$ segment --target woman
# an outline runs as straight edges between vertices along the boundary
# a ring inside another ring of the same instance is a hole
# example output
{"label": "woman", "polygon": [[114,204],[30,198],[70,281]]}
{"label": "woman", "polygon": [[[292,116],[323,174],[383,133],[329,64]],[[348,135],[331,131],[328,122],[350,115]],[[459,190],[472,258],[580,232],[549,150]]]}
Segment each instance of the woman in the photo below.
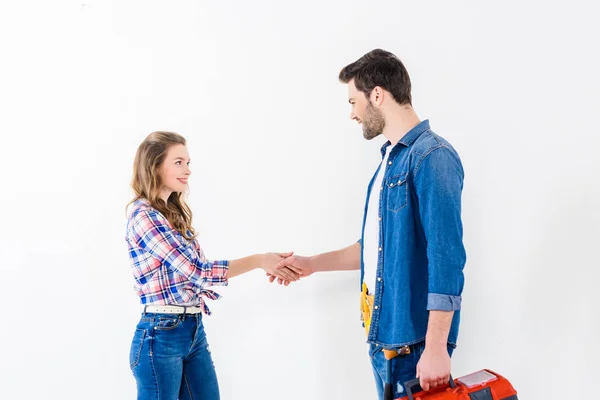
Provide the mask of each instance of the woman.
{"label": "woman", "polygon": [[183,197],[191,172],[189,168],[190,161],[184,138],[176,133],[166,132],[154,132],[148,136],[138,148],[135,159],[132,186],[135,194],[128,220],[126,237],[137,292],[145,308],[135,331],[130,350],[130,366],[137,382],[138,400],[158,399],[165,400],[219,400],[219,387],[202,322],[202,314],[211,314],[203,298],[216,299],[220,296],[205,287],[213,285],[227,285],[228,279],[258,268],[289,282],[297,280],[300,275],[289,269],[275,270],[275,266],[282,258],[291,254],[261,254],[230,261],[208,261],[196,239],[192,223],[192,214]]}

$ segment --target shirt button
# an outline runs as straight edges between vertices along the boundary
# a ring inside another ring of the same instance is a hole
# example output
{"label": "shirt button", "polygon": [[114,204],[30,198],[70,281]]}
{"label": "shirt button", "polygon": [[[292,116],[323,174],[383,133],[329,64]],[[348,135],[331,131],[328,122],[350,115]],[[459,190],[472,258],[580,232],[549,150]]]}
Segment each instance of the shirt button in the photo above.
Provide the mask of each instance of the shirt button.
{"label": "shirt button", "polygon": [[381,246],[379,249],[380,253],[382,250]]}
{"label": "shirt button", "polygon": [[377,280],[380,281],[381,281],[381,277],[378,277]]}
{"label": "shirt button", "polygon": [[392,161],[389,161],[388,165],[392,165]]}
{"label": "shirt button", "polygon": [[383,186],[379,189],[382,190],[383,190]]}
{"label": "shirt button", "polygon": [[377,304],[374,308],[374,309],[378,309],[378,308]]}
{"label": "shirt button", "polygon": [[380,221],[383,219],[380,217],[377,219]]}

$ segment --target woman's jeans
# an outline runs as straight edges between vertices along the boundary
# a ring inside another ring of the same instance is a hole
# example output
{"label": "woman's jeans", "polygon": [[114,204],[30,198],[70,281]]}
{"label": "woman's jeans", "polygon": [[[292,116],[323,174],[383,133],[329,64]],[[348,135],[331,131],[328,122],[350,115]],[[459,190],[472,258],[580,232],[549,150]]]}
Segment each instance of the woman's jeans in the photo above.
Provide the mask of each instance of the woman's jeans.
{"label": "woman's jeans", "polygon": [[217,377],[204,330],[202,319],[202,314],[164,314],[144,313],[141,318],[136,328],[130,350],[130,366],[137,383],[138,400],[216,400],[220,399]]}

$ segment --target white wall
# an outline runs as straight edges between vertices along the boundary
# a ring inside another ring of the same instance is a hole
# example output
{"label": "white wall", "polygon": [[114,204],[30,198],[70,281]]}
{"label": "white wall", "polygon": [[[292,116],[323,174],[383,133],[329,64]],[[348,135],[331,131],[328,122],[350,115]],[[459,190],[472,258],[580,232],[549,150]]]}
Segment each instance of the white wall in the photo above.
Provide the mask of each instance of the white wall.
{"label": "white wall", "polygon": [[[345,247],[359,237],[366,184],[376,166],[381,139],[366,143],[358,126],[350,121],[345,86],[336,82],[340,68],[377,46],[398,54],[412,75],[415,110],[458,149],[465,165],[464,222],[468,260],[460,343],[452,362],[455,377],[486,367],[508,376],[524,399],[551,399],[585,397],[598,375],[597,298],[600,205],[597,116],[599,91],[596,17],[586,2],[481,2],[251,1],[4,1],[0,7],[1,210],[0,251],[2,318],[0,333],[0,399],[132,399],[136,389],[128,365],[128,347],[139,312],[123,238],[128,187],[135,148],[149,132],[163,128],[185,134],[193,160],[191,204],[206,252],[211,258],[234,258],[256,252],[293,250],[302,255]],[[205,322],[224,399],[373,399],[375,394],[358,311],[358,272],[315,276],[287,288],[268,285],[260,271],[233,280]]]}

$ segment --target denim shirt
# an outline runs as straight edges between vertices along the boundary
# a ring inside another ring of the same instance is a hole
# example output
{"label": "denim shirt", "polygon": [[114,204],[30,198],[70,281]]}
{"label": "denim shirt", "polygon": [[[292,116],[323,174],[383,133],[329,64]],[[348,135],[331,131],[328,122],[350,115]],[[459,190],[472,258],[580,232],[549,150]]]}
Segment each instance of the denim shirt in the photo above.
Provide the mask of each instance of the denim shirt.
{"label": "denim shirt", "polygon": [[[459,156],[450,144],[430,129],[429,121],[425,120],[407,133],[391,150],[381,188],[373,188],[381,191],[379,206],[379,252],[376,275],[373,312],[367,342],[380,345],[385,348],[394,348],[417,343],[425,339],[428,324],[429,310],[454,311],[448,342],[452,347],[456,345],[460,318],[461,296],[464,284],[463,270],[466,260],[466,255],[462,240],[461,201],[464,173]],[[372,186],[380,166],[368,186],[361,240],[362,247],[367,209]],[[361,284],[364,276],[364,257],[361,253]],[[381,148],[382,159],[390,141]]]}

